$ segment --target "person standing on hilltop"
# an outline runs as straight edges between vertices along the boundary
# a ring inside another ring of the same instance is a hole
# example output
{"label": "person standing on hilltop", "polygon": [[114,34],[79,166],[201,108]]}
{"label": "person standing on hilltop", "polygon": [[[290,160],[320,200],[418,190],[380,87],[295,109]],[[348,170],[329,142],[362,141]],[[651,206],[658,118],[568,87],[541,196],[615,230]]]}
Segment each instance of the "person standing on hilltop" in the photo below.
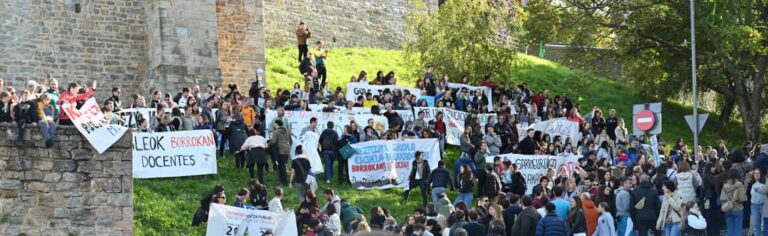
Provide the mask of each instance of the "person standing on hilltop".
{"label": "person standing on hilltop", "polygon": [[323,85],[326,84],[327,73],[325,63],[325,61],[329,51],[323,47],[325,42],[321,41],[317,41],[316,46],[314,51],[315,59],[315,68],[317,69],[318,75],[318,79],[320,79],[321,83],[319,84]]}
{"label": "person standing on hilltop", "polygon": [[305,26],[304,22],[300,22],[297,30],[296,31],[297,42],[298,50],[298,60],[300,63],[308,51],[307,41],[311,36],[312,35],[310,30]]}

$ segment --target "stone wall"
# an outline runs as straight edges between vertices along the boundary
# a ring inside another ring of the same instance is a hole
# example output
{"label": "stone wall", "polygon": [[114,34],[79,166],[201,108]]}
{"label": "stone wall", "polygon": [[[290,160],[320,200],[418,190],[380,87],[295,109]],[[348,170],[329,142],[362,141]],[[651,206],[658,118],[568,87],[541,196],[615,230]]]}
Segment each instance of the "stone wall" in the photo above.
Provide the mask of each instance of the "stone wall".
{"label": "stone wall", "polygon": [[255,81],[257,74],[257,68],[265,69],[264,30],[263,24],[264,20],[262,0],[216,0],[216,7],[219,56],[219,63],[221,71],[221,79],[224,84],[234,83],[239,85],[242,92],[247,91],[250,86],[250,82]]}
{"label": "stone wall", "polygon": [[[5,78],[8,85],[21,89],[27,80],[34,79],[42,82],[48,74],[60,79],[60,86],[66,86],[69,81],[88,82],[94,80],[100,80],[103,89],[97,92],[101,95],[106,95],[112,86],[119,86],[129,91],[138,91],[146,69],[144,6],[142,0],[123,0],[117,1],[95,0],[84,1],[76,0],[4,0],[0,2],[0,77]],[[75,12],[75,2],[83,2],[80,13]]]}
{"label": "stone wall", "polygon": [[[438,0],[345,0],[341,1],[329,0],[264,0],[264,11],[265,29],[267,33],[266,42],[268,47],[279,47],[296,45],[295,32],[299,23],[303,21],[313,33],[312,42],[319,40],[330,42],[329,47],[374,47],[394,49],[399,49],[406,40],[405,27],[405,18],[412,9],[411,1],[424,1],[430,9],[437,9]],[[336,43],[332,42],[335,37]]]}
{"label": "stone wall", "polygon": [[18,133],[14,125],[2,124],[0,128],[0,235],[18,235],[22,232],[26,235],[132,235],[133,206],[132,193],[131,136],[130,132],[103,154],[98,154],[78,131],[73,127],[62,127],[57,131],[54,147],[45,148],[43,139],[37,127],[28,128],[27,147],[20,148],[13,145]]}
{"label": "stone wall", "polygon": [[183,87],[198,84],[212,83],[221,84],[218,56],[218,44],[216,9],[215,0],[145,0],[144,4],[149,7],[146,13],[147,21],[146,31],[150,39],[147,41],[151,52],[148,58],[150,65],[142,93],[146,95],[156,90],[174,94]]}

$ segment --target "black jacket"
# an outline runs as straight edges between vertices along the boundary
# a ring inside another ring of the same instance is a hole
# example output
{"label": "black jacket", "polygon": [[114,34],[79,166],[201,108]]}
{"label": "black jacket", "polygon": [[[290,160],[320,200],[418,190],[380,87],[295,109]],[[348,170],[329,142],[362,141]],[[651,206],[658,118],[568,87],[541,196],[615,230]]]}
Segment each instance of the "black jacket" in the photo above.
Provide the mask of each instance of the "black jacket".
{"label": "black jacket", "polygon": [[[431,169],[429,165],[429,161],[423,160],[423,166],[424,170],[422,171],[423,175],[421,179],[422,180],[428,180],[429,177],[431,173]],[[409,177],[409,181],[414,181],[416,180],[417,166],[418,168],[417,161],[418,160],[413,160],[411,165],[412,165],[411,171]]]}
{"label": "black jacket", "polygon": [[259,189],[250,189],[249,197],[251,201],[252,205],[253,205],[259,209],[264,210],[268,205],[267,192],[266,188],[263,187]]}
{"label": "black jacket", "polygon": [[519,149],[521,153],[522,154],[533,155],[535,150],[535,144],[533,141],[531,137],[526,137],[520,142]]}
{"label": "black jacket", "polygon": [[336,144],[339,139],[339,137],[336,131],[332,129],[325,129],[321,134],[319,138],[320,145],[323,151],[324,150],[333,150],[333,151],[337,150]]}
{"label": "black jacket", "polygon": [[569,235],[571,235],[575,233],[585,233],[586,231],[586,226],[585,217],[583,212],[581,209],[577,210],[574,217],[572,217],[573,219],[569,218]]}
{"label": "black jacket", "polygon": [[449,172],[446,168],[442,167],[437,168],[431,172],[430,179],[431,185],[432,183],[432,188],[439,187],[446,187],[446,188],[450,187],[450,190],[454,190],[453,181],[451,181],[451,176]]}
{"label": "black jacket", "polygon": [[13,120],[11,116],[11,112],[13,108],[11,103],[13,102],[9,101],[8,104],[6,104],[1,101],[0,102],[0,123],[10,122],[14,121]]}
{"label": "black jacket", "polygon": [[506,229],[505,228],[507,235],[512,236],[512,229],[516,220],[517,216],[521,213],[523,209],[522,208],[519,204],[512,204],[512,205],[503,211],[503,217]]}
{"label": "black jacket", "polygon": [[230,123],[229,127],[227,127],[226,131],[229,142],[229,147],[232,152],[242,149],[241,148],[248,136],[247,132],[248,126],[241,120],[235,120]]}
{"label": "black jacket", "polygon": [[524,176],[519,172],[516,172],[511,174],[511,186],[510,188],[512,193],[516,194],[519,196],[523,196],[527,190],[527,184]]}
{"label": "black jacket", "polygon": [[527,208],[523,209],[517,218],[512,228],[510,235],[527,236],[535,236],[537,225],[540,219],[541,219],[541,215],[532,207]]}
{"label": "black jacket", "polygon": [[477,222],[471,222],[467,224],[461,227],[466,230],[468,234],[466,235],[486,235],[486,227],[483,225]]}
{"label": "black jacket", "polygon": [[[661,203],[658,198],[657,191],[653,187],[648,180],[640,182],[639,188],[635,189],[631,194],[631,203],[630,208],[633,218],[634,222],[641,221],[646,221],[655,222],[659,216],[658,215],[661,207]],[[644,203],[644,207],[641,209],[635,209],[635,205],[643,199],[645,197]]]}
{"label": "black jacket", "polygon": [[22,102],[14,106],[15,117],[15,121],[19,122],[32,123],[39,121],[39,117],[37,114],[36,103],[31,101],[25,101],[27,102]]}
{"label": "black jacket", "polygon": [[314,68],[314,66],[311,59],[310,58],[306,58],[302,60],[299,66],[299,70],[302,75],[311,74]]}

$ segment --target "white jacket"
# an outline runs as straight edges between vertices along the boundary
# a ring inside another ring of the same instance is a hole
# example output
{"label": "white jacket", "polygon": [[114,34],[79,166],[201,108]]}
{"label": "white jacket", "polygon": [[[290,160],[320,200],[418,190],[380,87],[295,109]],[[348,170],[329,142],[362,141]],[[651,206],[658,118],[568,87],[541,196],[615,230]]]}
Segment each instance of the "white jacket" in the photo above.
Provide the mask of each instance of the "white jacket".
{"label": "white jacket", "polygon": [[334,213],[336,214],[331,215],[327,221],[326,226],[332,233],[332,235],[337,236],[341,234],[341,225],[340,218],[338,213]]}

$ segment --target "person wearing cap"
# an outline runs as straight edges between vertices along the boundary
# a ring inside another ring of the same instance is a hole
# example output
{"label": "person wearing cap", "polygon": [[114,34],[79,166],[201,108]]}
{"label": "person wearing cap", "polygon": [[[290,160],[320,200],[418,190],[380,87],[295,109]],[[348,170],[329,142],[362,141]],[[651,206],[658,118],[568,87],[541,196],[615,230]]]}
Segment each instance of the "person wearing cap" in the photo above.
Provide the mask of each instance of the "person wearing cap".
{"label": "person wearing cap", "polygon": [[[67,103],[74,105],[77,104],[77,100],[84,100],[92,96],[95,92],[97,84],[97,81],[93,81],[91,88],[86,89],[85,93],[77,93],[81,88],[81,86],[74,82],[68,84],[67,90],[60,95],[57,104],[60,106]],[[59,125],[73,125],[71,120],[65,112],[61,112],[59,118]]]}
{"label": "person wearing cap", "polygon": [[113,112],[118,112],[121,108],[122,107],[121,105],[120,96],[121,92],[120,88],[116,87],[113,87],[112,90],[112,95],[104,102],[107,103],[112,103],[113,105]]}

